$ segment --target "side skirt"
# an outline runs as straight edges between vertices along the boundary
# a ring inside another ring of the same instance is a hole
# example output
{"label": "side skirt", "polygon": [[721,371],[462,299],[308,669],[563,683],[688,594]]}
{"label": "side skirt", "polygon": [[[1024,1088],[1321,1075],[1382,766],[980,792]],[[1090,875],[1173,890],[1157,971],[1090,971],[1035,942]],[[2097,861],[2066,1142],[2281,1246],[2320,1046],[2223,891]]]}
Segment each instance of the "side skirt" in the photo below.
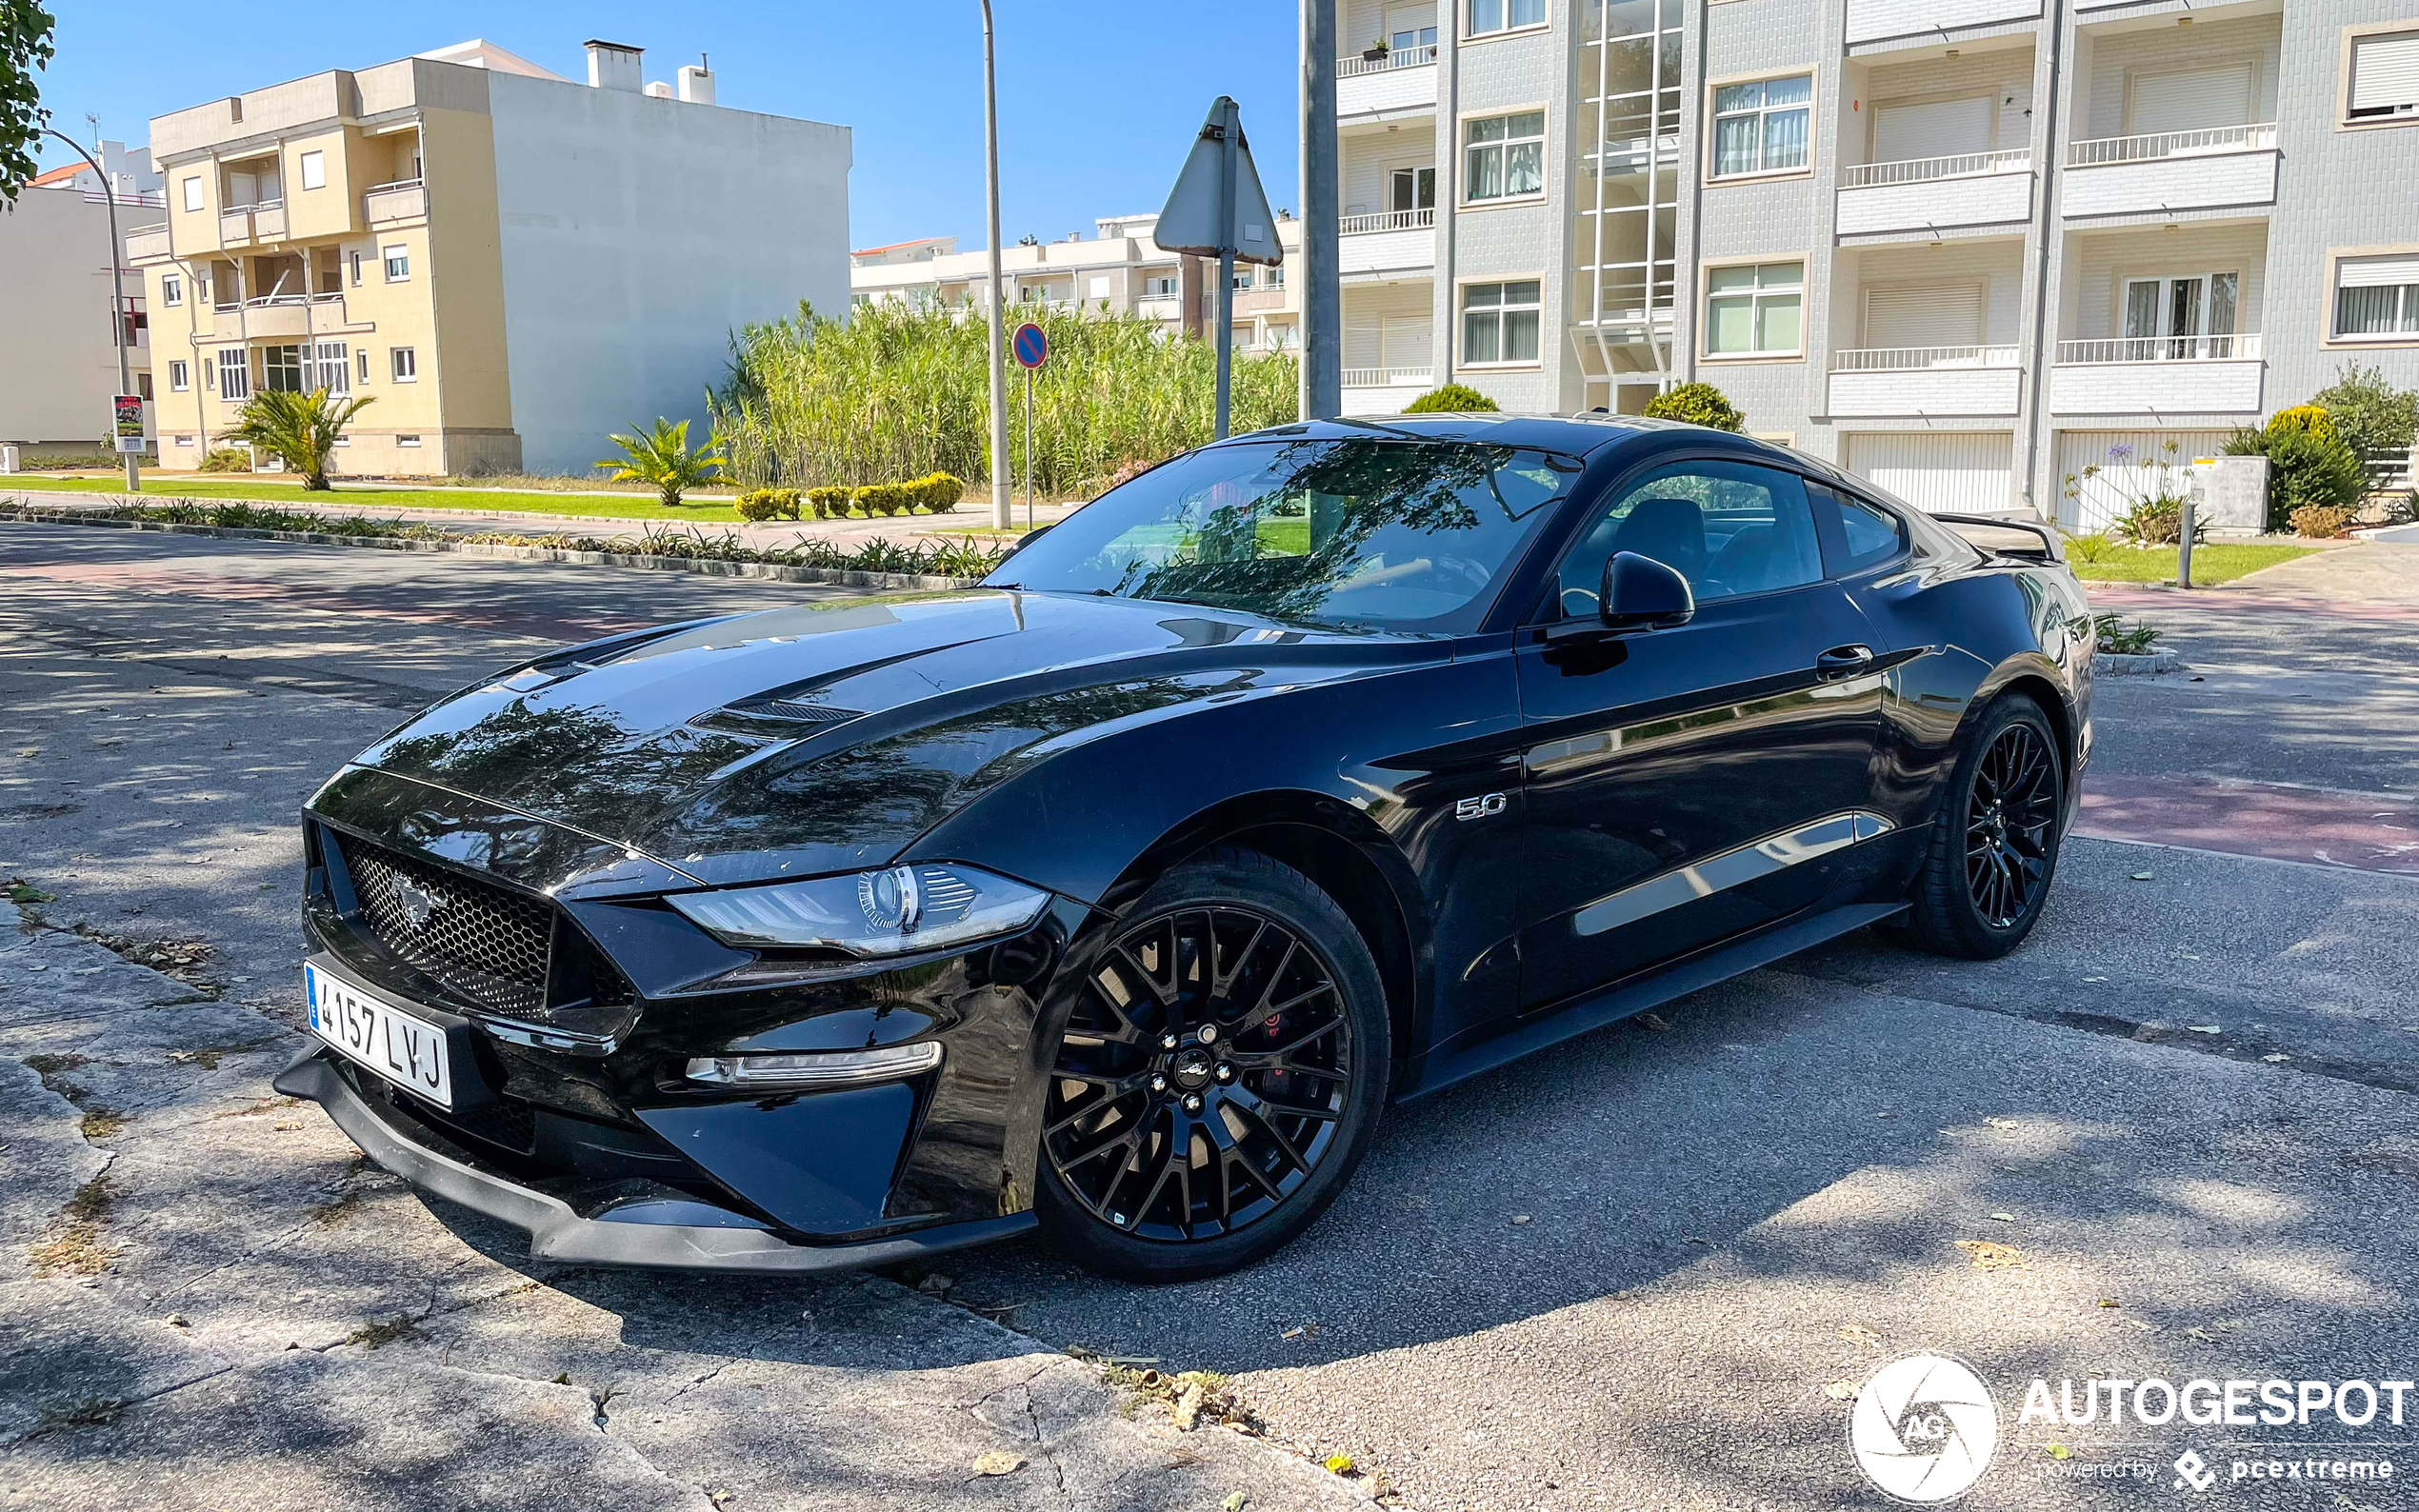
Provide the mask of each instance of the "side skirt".
{"label": "side skirt", "polygon": [[1415,1086],[1393,1099],[1397,1103],[1409,1103],[1553,1045],[1669,1002],[1905,911],[1910,905],[1894,902],[1844,905],[1790,921],[1664,967],[1533,1023],[1426,1064]]}

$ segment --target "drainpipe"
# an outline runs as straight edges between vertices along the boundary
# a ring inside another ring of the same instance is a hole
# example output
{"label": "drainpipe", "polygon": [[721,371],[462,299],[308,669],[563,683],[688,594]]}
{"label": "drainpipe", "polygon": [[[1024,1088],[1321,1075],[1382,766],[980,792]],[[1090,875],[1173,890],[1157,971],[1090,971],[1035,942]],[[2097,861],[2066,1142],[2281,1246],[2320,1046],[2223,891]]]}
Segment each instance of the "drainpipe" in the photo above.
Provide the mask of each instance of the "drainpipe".
{"label": "drainpipe", "polygon": [[2035,252],[2031,357],[2023,420],[2026,437],[2026,497],[2036,514],[2056,526],[2060,511],[2055,502],[2045,508],[2041,502],[2049,377],[2056,348],[2050,334],[2052,313],[2049,307],[2049,272],[2053,256],[2063,246],[2057,239],[2057,174],[2062,147],[2066,90],[2062,86],[2065,31],[2068,26],[2067,0],[2050,0],[2049,7],[2047,84],[2035,108],[2047,115],[2038,171],[2037,199],[2033,222]]}
{"label": "drainpipe", "polygon": [[1436,285],[1431,304],[1431,361],[1433,388],[1455,382],[1458,324],[1455,275],[1461,151],[1458,131],[1458,30],[1461,0],[1449,0],[1438,7],[1437,107],[1434,116],[1435,248]]}

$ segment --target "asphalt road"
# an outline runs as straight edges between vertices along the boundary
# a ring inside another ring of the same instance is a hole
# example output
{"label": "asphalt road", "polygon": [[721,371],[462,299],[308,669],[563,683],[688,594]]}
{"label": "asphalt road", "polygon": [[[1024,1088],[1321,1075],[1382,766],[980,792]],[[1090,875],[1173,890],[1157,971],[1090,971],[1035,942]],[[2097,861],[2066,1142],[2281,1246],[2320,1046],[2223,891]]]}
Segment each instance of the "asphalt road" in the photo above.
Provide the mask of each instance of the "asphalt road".
{"label": "asphalt road", "polygon": [[[57,897],[37,906],[51,925],[210,942],[225,996],[210,1003],[56,928],[0,948],[0,1505],[198,1505],[256,1483],[258,1503],[865,1506],[904,1497],[1060,1505],[1313,1505],[1323,1494],[1390,1488],[1416,1508],[1880,1506],[1842,1448],[1845,1392],[1900,1352],[1943,1348],[1972,1362],[1998,1393],[2005,1439],[1970,1506],[2041,1508],[2169,1504],[2173,1458],[2189,1444],[2216,1462],[2346,1430],[2050,1427],[2015,1418],[2032,1377],[2411,1379],[2419,1363],[2419,881],[2377,872],[2076,838],[2035,940],[1990,965],[1934,962],[1861,935],[1682,1003],[1393,1113],[1352,1188],[1297,1245],[1242,1276],[1150,1290],[1082,1276],[1032,1242],[955,1258],[950,1297],[1000,1310],[1024,1339],[880,1279],[808,1284],[650,1280],[535,1268],[503,1233],[355,1167],[324,1119],[260,1102],[292,1020],[294,808],[315,782],[414,703],[551,641],[815,590],[586,569],[0,526],[0,869]],[[2131,778],[2210,775],[2406,797],[2419,788],[2409,655],[2376,624],[2187,610],[2170,621],[2189,678],[2102,685],[2100,765]],[[1281,1442],[1355,1457],[1361,1474],[1331,1483],[1241,1439],[1121,1421],[1064,1346],[1225,1372]],[[26,1273],[26,1244],[59,1243],[94,1170],[124,1192],[86,1239],[122,1247],[114,1270],[85,1282]],[[2401,1488],[2221,1485],[2209,1499],[2255,1507],[2407,1505]],[[2377,1422],[2361,1437],[2419,1475],[2419,1425]],[[88,1056],[67,1101],[16,1064],[40,1054]],[[988,1434],[1037,1462],[1004,1478],[968,1476]],[[288,1433],[254,1423],[265,1403],[310,1402]],[[2149,1480],[2072,1480],[2073,1466],[2149,1464]],[[137,1113],[121,1130],[75,1132],[94,1104]],[[2347,680],[2312,701],[2295,672],[2315,664]],[[404,1323],[374,1353],[360,1330]]]}

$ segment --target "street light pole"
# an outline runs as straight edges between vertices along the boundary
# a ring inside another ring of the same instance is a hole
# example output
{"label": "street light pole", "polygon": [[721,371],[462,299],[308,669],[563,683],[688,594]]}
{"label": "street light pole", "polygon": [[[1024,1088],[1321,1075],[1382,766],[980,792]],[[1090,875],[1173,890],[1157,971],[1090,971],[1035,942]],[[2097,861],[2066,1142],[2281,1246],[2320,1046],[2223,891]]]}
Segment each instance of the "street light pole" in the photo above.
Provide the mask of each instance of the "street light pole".
{"label": "street light pole", "polygon": [[[117,392],[121,395],[132,392],[122,277],[124,255],[115,215],[114,189],[99,162],[72,138],[53,128],[43,128],[44,133],[64,142],[91,167],[101,184],[108,214],[111,288],[112,329],[117,350],[120,383]],[[139,492],[139,453],[122,452],[128,492]],[[114,405],[110,433],[115,443]]]}
{"label": "street light pole", "polygon": [[1342,413],[1341,325],[1339,272],[1339,178],[1336,107],[1338,39],[1336,0],[1301,0],[1301,184],[1303,199],[1300,414],[1304,420],[1330,418]]}
{"label": "street light pole", "polygon": [[989,241],[989,328],[990,464],[994,528],[1005,530],[1012,528],[1012,485],[1008,458],[1008,434],[1005,321],[1003,304],[999,162],[993,20],[990,0],[981,0],[983,22]]}

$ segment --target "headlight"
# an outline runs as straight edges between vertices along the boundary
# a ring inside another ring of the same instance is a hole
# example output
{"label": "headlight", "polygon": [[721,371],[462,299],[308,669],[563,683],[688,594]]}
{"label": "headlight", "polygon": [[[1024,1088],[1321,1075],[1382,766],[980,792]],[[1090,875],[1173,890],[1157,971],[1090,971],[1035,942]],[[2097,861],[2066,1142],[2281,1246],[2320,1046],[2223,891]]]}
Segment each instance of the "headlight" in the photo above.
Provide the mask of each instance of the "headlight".
{"label": "headlight", "polygon": [[718,939],[732,945],[834,948],[866,958],[924,951],[1012,932],[1031,924],[1048,903],[1050,894],[971,867],[930,864],[896,866],[878,871],[670,896],[668,903]]}

